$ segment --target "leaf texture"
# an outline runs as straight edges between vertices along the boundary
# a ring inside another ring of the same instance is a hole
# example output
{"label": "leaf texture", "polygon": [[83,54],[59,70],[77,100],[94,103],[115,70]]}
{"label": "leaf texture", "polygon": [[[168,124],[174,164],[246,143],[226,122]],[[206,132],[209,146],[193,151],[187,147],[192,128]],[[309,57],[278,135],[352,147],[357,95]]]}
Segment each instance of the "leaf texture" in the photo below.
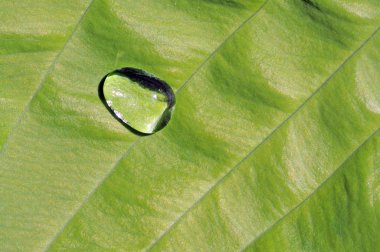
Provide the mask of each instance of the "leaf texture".
{"label": "leaf texture", "polygon": [[[0,242],[6,251],[22,250],[137,251],[143,250],[174,251],[299,250],[378,250],[375,237],[379,229],[379,146],[380,106],[379,80],[380,44],[380,4],[375,1],[241,1],[94,1],[42,2],[24,14],[30,22],[24,26],[19,23],[6,26],[16,17],[9,13],[1,33],[7,41],[0,51],[6,76],[0,101],[5,105],[0,111],[7,119],[0,127],[2,146],[0,156],[1,208]],[[102,106],[96,95],[98,82],[107,72],[126,66],[141,68],[153,73],[171,84],[177,93],[177,103],[173,119],[165,129],[152,136],[141,138],[130,133],[115,121]],[[20,74],[11,71],[18,62],[25,64]],[[0,4],[12,10],[16,2]]]}

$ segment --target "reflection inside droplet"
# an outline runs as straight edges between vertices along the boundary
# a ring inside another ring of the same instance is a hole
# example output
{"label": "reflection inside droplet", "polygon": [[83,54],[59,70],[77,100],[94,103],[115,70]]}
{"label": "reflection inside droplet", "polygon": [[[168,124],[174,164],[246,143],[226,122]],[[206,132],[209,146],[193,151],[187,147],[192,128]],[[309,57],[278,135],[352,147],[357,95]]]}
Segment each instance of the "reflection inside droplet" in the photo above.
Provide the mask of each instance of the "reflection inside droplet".
{"label": "reflection inside droplet", "polygon": [[117,119],[126,126],[140,133],[149,134],[156,132],[166,126],[170,119],[175,102],[174,94],[170,86],[163,81],[141,70],[132,68],[123,68],[110,73],[103,78],[99,86],[99,96],[107,108],[112,114]]}

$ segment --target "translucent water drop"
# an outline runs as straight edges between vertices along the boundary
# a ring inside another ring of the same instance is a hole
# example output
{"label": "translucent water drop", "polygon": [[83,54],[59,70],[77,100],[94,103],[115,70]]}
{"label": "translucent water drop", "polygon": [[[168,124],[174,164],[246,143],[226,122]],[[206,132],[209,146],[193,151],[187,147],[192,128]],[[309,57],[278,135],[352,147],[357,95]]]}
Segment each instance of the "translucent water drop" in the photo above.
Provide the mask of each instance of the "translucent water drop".
{"label": "translucent water drop", "polygon": [[170,86],[165,82],[142,70],[133,68],[123,68],[114,71],[106,75],[102,80],[99,86],[99,96],[105,106],[118,121],[136,133],[151,134],[161,129],[166,126],[170,119],[175,102],[175,96]]}

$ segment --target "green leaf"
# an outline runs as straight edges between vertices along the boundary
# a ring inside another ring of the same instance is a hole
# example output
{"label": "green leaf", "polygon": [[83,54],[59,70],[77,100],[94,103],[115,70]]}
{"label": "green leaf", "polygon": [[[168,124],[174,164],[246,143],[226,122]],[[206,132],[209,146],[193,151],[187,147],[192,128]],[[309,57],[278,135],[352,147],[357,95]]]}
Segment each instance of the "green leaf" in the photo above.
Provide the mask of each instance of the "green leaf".
{"label": "green leaf", "polygon": [[[379,1],[329,0],[205,1],[133,0],[47,1],[32,4],[28,1],[5,1],[1,3],[0,46],[2,82],[0,89],[1,114],[0,135],[0,243],[3,251],[75,250],[82,251],[133,251],[146,250],[169,251],[241,251],[315,250],[374,251],[380,249],[376,238],[380,236],[380,177],[378,168],[380,163],[380,68],[380,5]],[[99,82],[105,74],[126,66],[143,69],[168,82],[176,93],[176,105],[172,119],[166,128],[149,137],[140,137],[127,130],[109,114],[97,96]]]}

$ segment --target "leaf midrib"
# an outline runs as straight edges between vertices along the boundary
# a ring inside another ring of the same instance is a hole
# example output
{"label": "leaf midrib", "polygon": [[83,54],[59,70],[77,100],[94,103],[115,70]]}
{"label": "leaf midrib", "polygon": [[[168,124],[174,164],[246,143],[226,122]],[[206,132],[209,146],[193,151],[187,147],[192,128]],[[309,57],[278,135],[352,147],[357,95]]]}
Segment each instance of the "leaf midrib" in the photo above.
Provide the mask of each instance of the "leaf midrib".
{"label": "leaf midrib", "polygon": [[50,74],[52,73],[62,54],[78,29],[84,18],[95,0],[90,0],[90,1],[83,13],[78,20],[74,28],[71,33],[67,38],[64,44],[59,52],[57,53],[52,62],[45,72],[41,80],[37,86],[32,94],[27,101],[25,106],[18,118],[16,122],[11,129],[6,140],[5,141],[0,151],[0,159],[4,154],[9,145],[9,143],[12,139],[14,135],[14,132],[16,132],[20,125],[22,121],[29,109],[32,102],[39,92],[45,83]]}
{"label": "leaf midrib", "polygon": [[[91,197],[104,182],[107,178],[111,176],[111,175],[122,160],[127,157],[130,152],[138,143],[141,139],[141,137],[137,137],[137,139],[133,142],[131,144],[127,149],[116,162],[112,165],[110,170],[101,181],[100,181],[83,201],[82,203],[64,223],[58,231],[48,243],[44,250],[44,251],[48,251],[54,242],[60,235],[64,231],[66,227],[84,206],[88,201]],[[209,55],[194,71],[177,90],[174,94],[178,94],[193,78],[203,67],[208,62],[212,59],[215,55],[226,43],[228,41],[247,23],[260,12],[269,1],[270,0],[266,0],[258,9],[245,20],[231,33],[220,43],[218,47],[212,51]],[[84,16],[88,12],[89,6],[85,11]],[[38,88],[35,93],[36,93],[40,90]],[[90,4],[91,5],[94,0],[92,0]],[[80,21],[77,26],[82,22]],[[59,56],[55,59],[58,60]],[[64,49],[61,51],[61,54]],[[43,79],[46,80],[46,78]]]}
{"label": "leaf midrib", "polygon": [[[342,69],[344,65],[350,61],[350,59],[356,55],[375,35],[379,31],[380,27],[379,25],[372,34],[366,39],[362,42],[360,46],[349,55],[338,67],[306,100],[291,114],[281,123],[271,131],[268,135],[234,166],[229,170],[212,185],[201,197],[197,200],[181,215],[155,240],[147,247],[145,251],[149,251],[173,228],[193,209],[217,186],[227,177],[240,167],[241,164],[248,158],[261,146],[270,139],[272,135],[276,132],[284,125],[308,103],[316,94],[320,92],[336,74]],[[371,136],[377,132],[376,130]],[[320,186],[326,182],[324,181]],[[315,191],[310,194],[312,195]],[[288,214],[287,212],[284,217]],[[319,188],[318,186],[316,190]]]}

